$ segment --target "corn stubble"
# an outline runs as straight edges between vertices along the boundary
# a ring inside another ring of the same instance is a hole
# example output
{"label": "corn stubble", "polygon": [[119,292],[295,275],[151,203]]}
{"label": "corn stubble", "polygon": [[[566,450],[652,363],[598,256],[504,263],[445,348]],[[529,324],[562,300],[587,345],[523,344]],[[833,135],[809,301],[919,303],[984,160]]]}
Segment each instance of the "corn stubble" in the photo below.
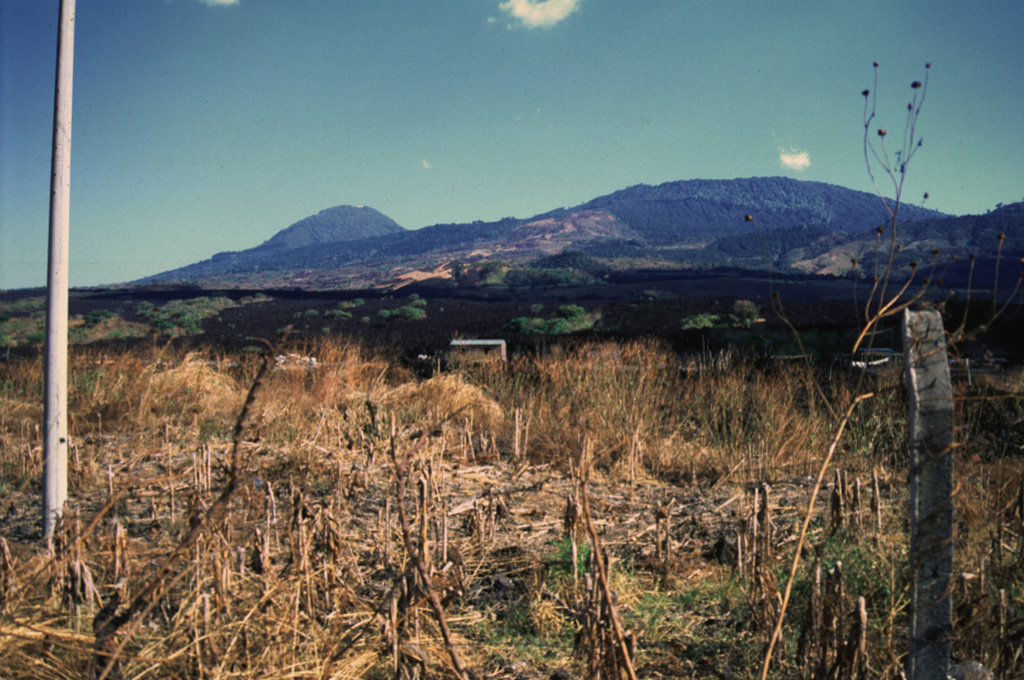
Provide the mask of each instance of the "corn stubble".
{"label": "corn stubble", "polygon": [[[324,339],[288,350],[317,358],[317,367],[269,366],[257,390],[258,358],[196,351],[76,349],[72,359],[70,503],[50,554],[37,540],[42,364],[31,361],[0,366],[0,677],[365,678],[488,677],[754,677],[780,609],[782,582],[793,555],[813,479],[835,434],[836,419],[822,399],[847,404],[865,388],[847,375],[810,367],[758,368],[730,352],[683,361],[657,341],[581,346],[417,379],[389,357],[352,343]],[[906,653],[906,435],[899,374],[870,376],[875,397],[853,412],[833,459],[802,548],[803,556],[769,678],[894,678]],[[957,384],[960,414],[955,656],[979,660],[1005,678],[1024,670],[1024,465],[996,430],[1019,421],[1021,382],[1006,376]]]}

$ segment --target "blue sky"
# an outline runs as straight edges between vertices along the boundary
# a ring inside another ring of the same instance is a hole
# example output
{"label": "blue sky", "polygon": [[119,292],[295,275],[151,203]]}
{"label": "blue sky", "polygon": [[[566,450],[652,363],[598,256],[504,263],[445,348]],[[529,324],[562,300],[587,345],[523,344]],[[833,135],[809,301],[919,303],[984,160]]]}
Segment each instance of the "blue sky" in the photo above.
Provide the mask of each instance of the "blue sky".
{"label": "blue sky", "polygon": [[[930,192],[929,207],[954,214],[977,213],[1024,198],[1024,50],[1020,49],[1024,3],[998,0],[975,3],[929,0],[839,2],[767,0],[386,0],[378,3],[317,0],[78,0],[76,16],[71,192],[71,285],[80,286],[126,281],[205,259],[218,251],[250,248],[307,215],[338,204],[370,205],[409,229],[440,223],[528,216],[637,184],[689,179],[781,175],[872,190],[862,159],[862,89],[872,86],[872,61],[880,62],[879,125],[901,130],[912,82],[932,63],[929,88],[918,131],[925,138],[904,190],[911,200]],[[0,289],[44,285],[58,0],[0,0]]]}

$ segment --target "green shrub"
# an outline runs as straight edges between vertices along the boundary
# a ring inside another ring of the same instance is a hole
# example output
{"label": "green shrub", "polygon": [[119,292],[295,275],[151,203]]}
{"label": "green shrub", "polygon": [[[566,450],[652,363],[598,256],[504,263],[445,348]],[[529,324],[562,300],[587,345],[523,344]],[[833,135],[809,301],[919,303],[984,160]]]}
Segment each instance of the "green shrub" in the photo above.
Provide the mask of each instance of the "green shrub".
{"label": "green shrub", "polygon": [[696,315],[685,317],[681,322],[681,326],[682,330],[701,330],[713,328],[719,324],[721,317],[718,315],[701,313]]}
{"label": "green shrub", "polygon": [[177,324],[186,334],[197,334],[202,332],[201,321],[202,317],[195,313],[186,313],[178,317]]}
{"label": "green shrub", "polygon": [[420,307],[414,306],[404,306],[391,311],[391,318],[405,319],[410,320],[419,320],[426,317],[426,311]]}
{"label": "green shrub", "polygon": [[586,314],[586,310],[582,306],[571,304],[566,305],[560,305],[558,311],[558,315],[563,318],[569,320],[574,320],[578,319]]}
{"label": "green shrub", "polygon": [[759,310],[757,306],[752,300],[741,299],[734,302],[733,309],[733,314],[736,318],[739,325],[748,328],[756,321],[759,315]]}
{"label": "green shrub", "polygon": [[109,318],[113,318],[118,315],[109,309],[94,309],[85,315],[85,325],[91,328],[95,326],[98,326]]}
{"label": "green shrub", "polygon": [[332,309],[325,312],[324,316],[328,318],[338,318],[347,319],[352,317],[352,313],[341,309]]}
{"label": "green shrub", "polygon": [[512,332],[528,334],[543,334],[552,335],[565,334],[592,328],[600,316],[600,310],[589,313],[581,305],[560,305],[557,314],[554,318],[548,319],[533,317],[516,317],[503,327]]}
{"label": "green shrub", "polygon": [[516,333],[526,334],[541,333],[540,327],[544,324],[544,320],[538,318],[522,317],[516,317],[505,325],[503,329]]}
{"label": "green shrub", "polygon": [[543,326],[543,333],[554,335],[566,334],[572,332],[570,321],[565,318],[557,318],[547,321]]}

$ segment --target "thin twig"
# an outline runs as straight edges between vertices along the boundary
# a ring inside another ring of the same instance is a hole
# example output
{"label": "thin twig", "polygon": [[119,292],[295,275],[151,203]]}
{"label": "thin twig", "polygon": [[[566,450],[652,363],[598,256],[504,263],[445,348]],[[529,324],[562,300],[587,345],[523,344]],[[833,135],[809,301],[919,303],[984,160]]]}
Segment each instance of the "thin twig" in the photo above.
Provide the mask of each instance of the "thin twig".
{"label": "thin twig", "polygon": [[766,680],[770,665],[775,645],[780,636],[785,617],[786,611],[800,561],[803,546],[813,514],[814,505],[828,466],[855,409],[861,401],[871,398],[875,395],[869,392],[857,396],[848,408],[838,427],[827,453],[819,469],[815,484],[812,490],[804,519],[798,539],[777,620],[765,657],[761,674],[759,680]]}

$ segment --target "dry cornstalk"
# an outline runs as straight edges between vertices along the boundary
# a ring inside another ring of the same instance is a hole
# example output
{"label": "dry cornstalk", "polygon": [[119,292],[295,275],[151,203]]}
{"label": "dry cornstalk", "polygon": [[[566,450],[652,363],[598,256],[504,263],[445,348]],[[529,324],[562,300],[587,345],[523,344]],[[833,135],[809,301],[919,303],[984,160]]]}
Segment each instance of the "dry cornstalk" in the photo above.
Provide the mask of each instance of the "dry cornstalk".
{"label": "dry cornstalk", "polygon": [[168,580],[169,576],[181,558],[190,551],[204,531],[221,523],[225,519],[232,496],[239,487],[243,463],[241,453],[242,436],[248,425],[250,411],[275,356],[291,332],[290,325],[282,331],[277,347],[266,354],[240,410],[233,432],[233,443],[230,454],[226,484],[220,495],[206,511],[195,518],[190,530],[178,545],[164,560],[123,612],[117,613],[118,598],[112,598],[115,606],[105,613],[106,605],[94,621],[95,645],[97,666],[102,669],[97,676],[97,680],[105,680],[116,668],[117,661],[125,645],[133,635],[125,635],[117,646],[111,650],[111,642],[116,631],[125,626],[140,614],[144,614],[152,609],[169,586],[176,582],[187,572],[183,570]]}
{"label": "dry cornstalk", "polygon": [[620,670],[625,671],[630,680],[638,680],[633,666],[632,651],[629,641],[633,638],[624,631],[611,591],[607,569],[607,560],[602,555],[602,550],[590,516],[588,496],[585,486],[585,480],[581,480],[580,493],[582,504],[582,517],[592,545],[591,554],[594,559],[602,597],[615,637],[619,650]]}
{"label": "dry cornstalk", "polygon": [[882,533],[881,503],[879,477],[877,468],[872,471],[872,492],[871,509],[875,519],[875,531],[876,537],[880,537]]}
{"label": "dry cornstalk", "polygon": [[[399,461],[394,436],[392,436],[390,450],[396,481],[396,492],[399,521],[406,550],[419,576],[422,589],[438,622],[454,673],[459,680],[467,680],[467,674],[452,638],[443,606],[433,586],[429,568],[412,538],[412,529],[405,510],[405,502],[408,472],[408,464]],[[409,457],[413,456],[426,439],[425,435],[419,438],[409,453]],[[434,430],[430,427],[427,431]]]}

